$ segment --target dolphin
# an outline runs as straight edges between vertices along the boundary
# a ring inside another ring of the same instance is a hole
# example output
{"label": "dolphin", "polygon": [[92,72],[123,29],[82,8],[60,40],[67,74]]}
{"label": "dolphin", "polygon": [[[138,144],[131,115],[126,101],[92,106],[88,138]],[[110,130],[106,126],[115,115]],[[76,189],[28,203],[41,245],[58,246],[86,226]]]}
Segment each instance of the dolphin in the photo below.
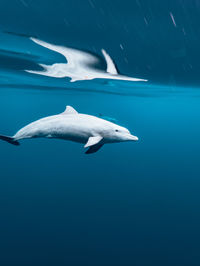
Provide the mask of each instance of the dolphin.
{"label": "dolphin", "polygon": [[37,44],[44,47],[48,49],[56,52],[64,56],[67,62],[65,63],[55,63],[51,65],[39,64],[43,69],[42,71],[26,70],[24,71],[34,74],[42,75],[51,77],[60,78],[69,77],[71,82],[83,80],[102,79],[120,80],[133,81],[147,81],[146,79],[142,79],[130,77],[118,74],[117,69],[113,61],[107,52],[103,48],[101,51],[106,63],[107,67],[106,71],[99,69],[95,68],[93,65],[99,61],[98,57],[90,53],[68,47],[64,47],[48,43],[38,39],[31,37],[30,39]]}
{"label": "dolphin", "polygon": [[85,144],[84,147],[89,149],[84,153],[88,154],[96,152],[105,144],[110,143],[115,143],[127,141],[137,141],[139,138],[131,134],[128,129],[125,128],[111,122],[95,116],[84,114],[78,113],[74,108],[70,106],[66,106],[65,111],[60,114],[55,115],[42,118],[27,125],[19,130],[15,135],[11,137],[3,135],[0,135],[0,139],[6,141],[11,144],[16,145],[20,145],[19,141],[23,139],[40,138],[48,138],[68,140],[76,142]]}

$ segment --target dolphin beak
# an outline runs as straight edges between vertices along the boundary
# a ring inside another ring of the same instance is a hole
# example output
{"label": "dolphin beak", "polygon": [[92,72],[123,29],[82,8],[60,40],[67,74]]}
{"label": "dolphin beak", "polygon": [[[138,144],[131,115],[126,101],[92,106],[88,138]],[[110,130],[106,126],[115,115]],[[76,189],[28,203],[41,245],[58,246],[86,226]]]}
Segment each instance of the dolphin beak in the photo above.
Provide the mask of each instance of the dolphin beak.
{"label": "dolphin beak", "polygon": [[129,137],[130,140],[133,141],[138,141],[138,137],[130,134]]}

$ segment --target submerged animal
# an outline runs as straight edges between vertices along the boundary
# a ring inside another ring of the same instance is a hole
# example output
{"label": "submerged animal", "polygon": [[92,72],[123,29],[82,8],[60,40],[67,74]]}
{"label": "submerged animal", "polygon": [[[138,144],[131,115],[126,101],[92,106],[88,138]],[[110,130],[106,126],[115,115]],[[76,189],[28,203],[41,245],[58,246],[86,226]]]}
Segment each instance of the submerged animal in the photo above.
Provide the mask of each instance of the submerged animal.
{"label": "submerged animal", "polygon": [[43,71],[25,70],[27,72],[51,77],[60,78],[69,77],[71,82],[83,80],[102,79],[120,80],[133,81],[146,81],[148,80],[138,78],[134,78],[122,75],[119,74],[115,65],[112,59],[104,49],[101,50],[103,56],[107,67],[106,71],[98,69],[93,66],[99,61],[98,57],[90,53],[75,49],[51,44],[35,38],[30,38],[31,40],[39,45],[56,52],[64,56],[67,62],[65,63],[55,63],[51,65],[39,64],[43,69]]}
{"label": "submerged animal", "polygon": [[97,151],[105,144],[110,143],[114,143],[128,141],[137,141],[139,138],[131,134],[128,129],[103,119],[93,116],[85,114],[78,113],[73,107],[67,106],[64,112],[60,114],[46,117],[33,122],[29,124],[21,129],[12,137],[0,135],[0,139],[8,142],[14,145],[20,145],[19,141],[23,139],[38,138],[52,138],[59,139],[68,140],[85,144],[84,148],[89,148],[86,152],[86,154],[93,153]]}

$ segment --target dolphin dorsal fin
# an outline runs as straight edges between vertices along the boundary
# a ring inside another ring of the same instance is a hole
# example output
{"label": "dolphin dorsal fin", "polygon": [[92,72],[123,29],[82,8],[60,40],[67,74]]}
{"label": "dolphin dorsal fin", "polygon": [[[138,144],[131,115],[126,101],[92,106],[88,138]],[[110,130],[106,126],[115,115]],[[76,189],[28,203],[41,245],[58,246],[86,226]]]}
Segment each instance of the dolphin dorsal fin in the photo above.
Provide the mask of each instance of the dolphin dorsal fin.
{"label": "dolphin dorsal fin", "polygon": [[109,54],[103,49],[101,50],[106,62],[107,66],[107,71],[106,69],[107,73],[109,73],[114,75],[118,74],[118,72],[114,63]]}
{"label": "dolphin dorsal fin", "polygon": [[64,112],[60,114],[66,115],[73,114],[78,114],[78,113],[74,108],[70,106],[66,106],[66,108]]}

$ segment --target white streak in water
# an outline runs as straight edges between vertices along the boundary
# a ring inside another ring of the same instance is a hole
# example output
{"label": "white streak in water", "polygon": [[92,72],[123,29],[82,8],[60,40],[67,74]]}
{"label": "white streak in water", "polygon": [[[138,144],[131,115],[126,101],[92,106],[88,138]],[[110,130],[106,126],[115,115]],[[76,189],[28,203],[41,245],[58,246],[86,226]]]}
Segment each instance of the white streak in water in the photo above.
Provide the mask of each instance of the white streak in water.
{"label": "white streak in water", "polygon": [[170,12],[170,16],[175,27],[177,27],[173,14]]}
{"label": "white streak in water", "polygon": [[122,50],[124,50],[124,48],[122,44],[120,44],[121,51]]}

